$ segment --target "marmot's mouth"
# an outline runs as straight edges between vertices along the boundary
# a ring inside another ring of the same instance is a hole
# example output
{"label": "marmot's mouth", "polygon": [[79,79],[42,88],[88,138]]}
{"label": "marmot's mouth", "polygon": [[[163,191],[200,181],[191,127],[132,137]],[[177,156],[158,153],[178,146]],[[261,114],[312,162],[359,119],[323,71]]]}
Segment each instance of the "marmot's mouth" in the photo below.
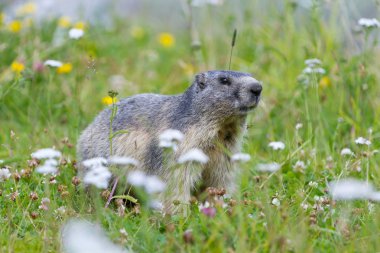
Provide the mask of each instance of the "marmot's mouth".
{"label": "marmot's mouth", "polygon": [[240,112],[243,113],[247,113],[251,111],[256,108],[259,102],[260,98],[258,97],[256,97],[256,99],[254,103],[249,105],[241,106],[239,109]]}
{"label": "marmot's mouth", "polygon": [[255,105],[249,106],[241,106],[239,109],[239,111],[243,113],[247,113],[257,107],[257,103],[253,104]]}

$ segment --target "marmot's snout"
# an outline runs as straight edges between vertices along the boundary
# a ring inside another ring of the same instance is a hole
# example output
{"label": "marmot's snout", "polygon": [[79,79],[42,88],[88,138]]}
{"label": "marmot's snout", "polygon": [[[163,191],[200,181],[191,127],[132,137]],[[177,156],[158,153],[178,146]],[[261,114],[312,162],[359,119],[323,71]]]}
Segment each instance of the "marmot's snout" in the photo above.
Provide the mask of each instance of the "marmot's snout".
{"label": "marmot's snout", "polygon": [[243,82],[242,87],[241,93],[240,110],[241,112],[245,113],[253,109],[258,105],[260,98],[260,97],[262,90],[262,86],[260,82],[255,79],[251,77],[249,77]]}

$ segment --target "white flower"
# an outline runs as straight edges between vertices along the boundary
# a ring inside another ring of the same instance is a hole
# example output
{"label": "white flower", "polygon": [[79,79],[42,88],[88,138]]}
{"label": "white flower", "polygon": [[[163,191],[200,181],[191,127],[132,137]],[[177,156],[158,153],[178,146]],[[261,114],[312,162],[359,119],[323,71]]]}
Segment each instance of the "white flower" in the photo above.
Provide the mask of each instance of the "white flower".
{"label": "white flower", "polygon": [[107,164],[107,160],[105,158],[101,157],[96,157],[94,158],[88,159],[82,162],[83,165],[88,168],[100,166],[106,165]]}
{"label": "white flower", "polygon": [[145,182],[147,177],[145,173],[141,171],[137,170],[129,172],[127,179],[127,182],[132,185],[137,187],[144,186]]}
{"label": "white flower", "polygon": [[371,145],[371,141],[368,140],[362,137],[360,137],[356,139],[355,142],[357,144],[363,145],[367,145],[367,146]]}
{"label": "white flower", "polygon": [[358,23],[360,26],[368,28],[373,27],[380,27],[380,22],[375,18],[370,19],[366,18],[360,18],[358,21]]}
{"label": "white flower", "polygon": [[280,205],[281,204],[279,199],[277,198],[273,198],[271,203],[275,206],[279,207]]}
{"label": "white flower", "polygon": [[281,165],[275,162],[271,163],[263,164],[259,164],[257,165],[257,169],[258,171],[267,172],[274,172],[280,169],[281,167]]}
{"label": "white flower", "polygon": [[91,168],[86,174],[83,180],[84,184],[90,184],[94,185],[98,188],[102,189],[106,189],[108,186],[109,181],[112,176],[111,172],[109,171],[107,167],[101,165],[99,166],[91,167]]}
{"label": "white flower", "polygon": [[309,66],[309,67],[313,67],[317,65],[321,65],[322,64],[321,60],[320,60],[316,58],[310,58],[312,59],[307,59],[305,60],[305,64]]}
{"label": "white flower", "polygon": [[1,168],[3,169],[0,169],[0,182],[2,182],[10,178],[11,174],[9,170],[10,169],[5,168]]}
{"label": "white flower", "polygon": [[365,199],[371,199],[376,201],[380,200],[380,192],[375,192],[373,186],[369,182],[357,180],[358,179],[346,178],[348,179],[343,179],[335,181],[330,182],[328,185],[329,192],[334,200],[344,200]]}
{"label": "white flower", "polygon": [[48,60],[44,62],[44,66],[45,65],[52,67],[61,67],[63,65],[62,62],[55,60]]}
{"label": "white flower", "polygon": [[162,192],[165,188],[165,183],[156,176],[148,176],[146,179],[144,186],[145,186],[145,189],[148,194],[152,194]]}
{"label": "white flower", "polygon": [[192,0],[191,3],[191,5],[195,7],[199,7],[203,6],[207,4],[214,5],[222,5],[224,1],[225,0]]}
{"label": "white flower", "polygon": [[138,170],[137,170],[129,172],[127,179],[127,182],[132,185],[138,187],[144,187],[145,191],[149,194],[152,194],[162,192],[165,188],[166,187],[164,182],[156,176],[155,175],[151,176],[147,175],[143,172]]}
{"label": "white flower", "polygon": [[32,158],[41,159],[57,158],[61,157],[61,152],[58,151],[50,148],[45,148],[47,149],[42,149],[38,150],[30,155]]}
{"label": "white flower", "polygon": [[304,162],[305,161],[298,160],[295,164],[294,166],[293,164],[293,168],[297,170],[302,170],[306,168],[306,166]]}
{"label": "white flower", "polygon": [[295,128],[297,129],[295,130],[298,130],[303,127],[303,124],[301,123],[297,123]]}
{"label": "white flower", "polygon": [[340,156],[347,156],[345,155],[354,156],[354,154],[349,148],[345,148],[343,149],[342,149],[340,154],[342,155]]}
{"label": "white flower", "polygon": [[320,74],[324,74],[327,72],[324,69],[319,67],[317,68],[310,67],[306,67],[303,71],[304,74],[310,74],[315,73]]}
{"label": "white flower", "polygon": [[313,181],[310,181],[308,185],[313,188],[316,188],[318,185],[318,183]]}
{"label": "white flower", "polygon": [[182,141],[184,137],[183,133],[178,130],[172,129],[167,129],[159,135],[159,147],[169,148],[173,148],[173,150],[176,150],[177,148],[177,143],[181,142]]}
{"label": "white flower", "polygon": [[73,28],[69,30],[69,38],[73,39],[77,39],[81,38],[84,34],[84,31],[81,29]]}
{"label": "white flower", "polygon": [[274,141],[276,142],[270,142],[268,146],[272,148],[274,150],[283,150],[285,148],[285,144],[284,143],[279,141]]}
{"label": "white flower", "polygon": [[305,203],[301,203],[301,207],[305,210],[307,210],[309,206],[309,205]]}
{"label": "white flower", "polygon": [[58,162],[54,159],[50,158],[45,161],[43,165],[41,165],[36,168],[36,172],[42,174],[56,174],[58,171],[58,167],[57,169]]}
{"label": "white flower", "polygon": [[112,253],[127,253],[128,251],[124,249],[120,246],[116,244],[109,240],[100,226],[92,224],[84,220],[72,219],[65,224],[62,229],[61,238],[62,239],[63,251],[67,253],[105,253],[103,252]]}
{"label": "white flower", "polygon": [[123,165],[131,165],[136,166],[140,163],[137,160],[130,157],[112,156],[108,158],[108,163],[112,164]]}
{"label": "white flower", "polygon": [[205,153],[201,150],[196,148],[192,148],[194,149],[191,149],[186,153],[182,155],[178,158],[178,163],[183,164],[181,163],[192,162],[198,162],[203,164],[207,163],[208,159],[209,159]]}
{"label": "white flower", "polygon": [[163,205],[160,201],[156,200],[151,200],[148,205],[151,209],[159,210],[159,211],[163,210]]}
{"label": "white flower", "polygon": [[246,162],[250,160],[251,158],[252,157],[248,154],[242,153],[237,153],[231,156],[231,158],[232,161],[237,161]]}

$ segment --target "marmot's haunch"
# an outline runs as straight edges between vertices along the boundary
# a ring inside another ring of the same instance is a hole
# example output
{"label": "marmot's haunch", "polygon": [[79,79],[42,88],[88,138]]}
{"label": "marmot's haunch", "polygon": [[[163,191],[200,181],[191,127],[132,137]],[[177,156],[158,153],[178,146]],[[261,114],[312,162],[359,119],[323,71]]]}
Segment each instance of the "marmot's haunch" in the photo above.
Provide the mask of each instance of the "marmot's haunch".
{"label": "marmot's haunch", "polygon": [[[228,71],[209,71],[197,74],[193,83],[183,94],[170,96],[166,95],[146,94],[137,95],[124,99],[117,103],[117,113],[113,122],[113,132],[124,130],[113,138],[113,155],[131,157],[140,161],[139,168],[149,174],[158,175],[167,185],[167,189],[161,198],[167,208],[175,199],[184,202],[190,201],[192,187],[201,179],[204,186],[209,187],[225,188],[230,194],[233,190],[236,172],[235,166],[230,159],[230,155],[240,151],[242,135],[245,131],[247,114],[255,108],[259,101],[262,88],[261,84],[249,74],[240,72]],[[109,157],[110,152],[109,133],[111,108],[107,108],[100,113],[81,135],[78,144],[78,156],[81,161],[96,157]],[[184,138],[172,156],[168,160],[159,144],[159,135],[166,129],[176,129],[184,133]],[[208,162],[200,167],[195,167],[190,163],[175,170],[172,166],[179,156],[192,148],[200,148],[209,158]]]}

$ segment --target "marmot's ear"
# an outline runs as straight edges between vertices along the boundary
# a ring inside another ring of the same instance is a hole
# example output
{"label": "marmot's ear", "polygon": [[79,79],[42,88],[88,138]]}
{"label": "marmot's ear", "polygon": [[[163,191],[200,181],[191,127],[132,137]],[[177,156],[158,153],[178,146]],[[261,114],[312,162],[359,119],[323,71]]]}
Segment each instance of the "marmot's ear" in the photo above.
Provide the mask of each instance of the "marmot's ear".
{"label": "marmot's ear", "polygon": [[198,87],[202,90],[206,87],[206,77],[205,73],[200,73],[196,75],[195,78],[195,82]]}

